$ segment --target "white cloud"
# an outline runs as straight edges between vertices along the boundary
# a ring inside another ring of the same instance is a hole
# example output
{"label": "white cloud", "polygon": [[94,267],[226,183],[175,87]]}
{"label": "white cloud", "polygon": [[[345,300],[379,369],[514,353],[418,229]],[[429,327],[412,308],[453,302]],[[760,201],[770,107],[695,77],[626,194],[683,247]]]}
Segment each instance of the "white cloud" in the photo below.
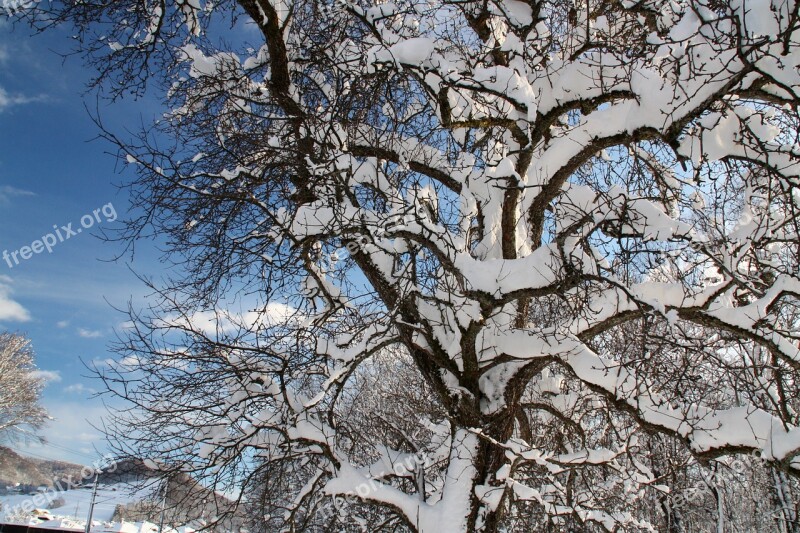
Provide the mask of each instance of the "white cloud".
{"label": "white cloud", "polygon": [[12,290],[9,285],[11,279],[6,276],[0,276],[0,322],[10,321],[21,322],[25,322],[31,319],[29,312],[20,304],[11,298]]}
{"label": "white cloud", "polygon": [[102,359],[96,358],[92,359],[91,367],[99,369],[106,368],[112,368],[116,363],[115,359],[109,358]]}
{"label": "white cloud", "polygon": [[94,394],[97,392],[94,388],[87,387],[81,383],[74,383],[64,388],[65,393],[75,394],[88,395]]}
{"label": "white cloud", "polygon": [[121,368],[126,369],[134,369],[138,367],[141,363],[141,359],[136,355],[129,355],[131,356],[126,356],[119,360],[108,359],[105,361],[110,361],[109,366]]}
{"label": "white cloud", "polygon": [[[29,451],[38,455],[88,465],[102,456],[94,448],[105,449],[105,440],[100,432],[94,427],[102,427],[104,417],[108,415],[107,409],[99,402],[78,398],[72,400],[47,400],[42,403],[52,418],[40,433],[46,440],[46,444],[40,444],[34,441],[20,443],[19,447],[22,452]],[[57,443],[58,447],[51,446],[47,443]]]}
{"label": "white cloud", "polygon": [[198,311],[187,317],[171,315],[158,322],[159,326],[184,328],[202,333],[209,336],[214,336],[217,332],[226,333],[234,332],[242,328],[253,331],[263,327],[271,327],[286,323],[294,323],[297,319],[297,309],[279,302],[271,302],[261,311],[251,311],[243,313],[236,313],[224,309],[213,311]]}
{"label": "white cloud", "polygon": [[69,321],[65,320],[61,320],[56,323],[56,326],[61,329],[65,328],[69,325]]}
{"label": "white cloud", "polygon": [[13,106],[25,104],[42,100],[42,96],[27,96],[15,94],[10,94],[2,87],[0,87],[0,113]]}
{"label": "white cloud", "polygon": [[91,368],[97,369],[116,368],[121,368],[134,369],[142,364],[142,360],[136,355],[131,355],[129,356],[125,356],[118,360],[111,357],[102,359],[94,358],[91,363]]}
{"label": "white cloud", "polygon": [[[24,196],[35,196],[35,193],[7,185],[2,185],[0,188],[0,202],[5,203],[3,204],[10,202],[11,198],[15,197]],[[1,100],[0,102],[0,110],[2,109]],[[2,91],[1,87],[0,91]]]}
{"label": "white cloud", "polygon": [[116,327],[117,330],[123,331],[134,330],[136,326],[134,322],[129,320],[119,323]]}
{"label": "white cloud", "polygon": [[59,382],[63,379],[58,371],[36,370],[30,373],[35,378],[43,380],[47,384],[57,382]]}
{"label": "white cloud", "polygon": [[95,330],[91,330],[83,328],[78,328],[78,335],[83,338],[97,338],[102,337],[102,332]]}

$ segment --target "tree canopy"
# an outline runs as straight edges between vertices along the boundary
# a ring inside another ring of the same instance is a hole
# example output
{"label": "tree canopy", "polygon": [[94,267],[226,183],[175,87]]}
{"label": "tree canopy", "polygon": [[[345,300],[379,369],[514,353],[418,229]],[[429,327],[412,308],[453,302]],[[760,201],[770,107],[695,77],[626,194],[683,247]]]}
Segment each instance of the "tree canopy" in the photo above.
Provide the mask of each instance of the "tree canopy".
{"label": "tree canopy", "polygon": [[0,437],[14,439],[32,437],[35,432],[47,419],[47,413],[39,403],[40,395],[45,383],[43,376],[37,372],[29,339],[22,335],[5,332],[0,334]]}
{"label": "tree canopy", "polygon": [[131,188],[140,213],[127,227],[130,240],[155,232],[169,240],[169,257],[181,264],[171,280],[152,283],[162,300],[150,310],[132,310],[135,324],[119,345],[124,358],[103,376],[112,391],[130,401],[130,410],[119,415],[117,431],[162,464],[247,488],[275,480],[276,491],[266,496],[268,530],[313,530],[330,517],[328,503],[349,494],[353,513],[339,519],[350,528],[428,532],[638,529],[681,526],[670,464],[721,465],[737,453],[759,458],[785,489],[800,470],[798,296],[800,18],[795,0],[312,1],[308,0],[94,0],[40,5],[19,15],[41,29],[59,23],[75,24],[78,47],[99,70],[98,86],[114,97],[160,87],[169,111],[132,141],[106,132],[138,175]]}

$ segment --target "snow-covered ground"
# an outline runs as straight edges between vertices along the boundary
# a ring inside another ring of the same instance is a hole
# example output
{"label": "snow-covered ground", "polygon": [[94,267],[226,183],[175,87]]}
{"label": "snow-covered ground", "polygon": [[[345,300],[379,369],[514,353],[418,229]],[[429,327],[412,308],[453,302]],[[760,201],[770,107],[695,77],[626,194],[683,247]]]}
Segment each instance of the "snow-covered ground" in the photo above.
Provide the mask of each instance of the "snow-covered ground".
{"label": "snow-covered ground", "polygon": [[[84,530],[92,496],[92,486],[62,491],[52,490],[38,495],[20,494],[0,495],[0,523],[21,524],[35,524],[39,527],[58,529],[67,529]],[[111,520],[117,506],[132,503],[151,495],[158,486],[158,480],[153,480],[137,490],[126,484],[102,485],[98,487],[93,514],[92,531],[107,532],[143,533],[158,530],[157,526],[146,522],[134,524],[112,524]],[[48,520],[41,520],[35,515],[44,513]],[[63,499],[63,504],[53,507],[57,499]]]}

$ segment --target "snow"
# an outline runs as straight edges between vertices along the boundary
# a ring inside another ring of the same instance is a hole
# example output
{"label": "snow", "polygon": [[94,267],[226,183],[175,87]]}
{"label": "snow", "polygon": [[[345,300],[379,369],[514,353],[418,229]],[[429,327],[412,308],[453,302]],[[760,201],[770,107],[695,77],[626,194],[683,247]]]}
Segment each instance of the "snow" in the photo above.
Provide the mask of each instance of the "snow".
{"label": "snow", "polygon": [[502,3],[502,7],[508,15],[508,20],[509,24],[520,27],[523,27],[531,25],[533,21],[532,10],[531,6],[524,2],[517,0],[506,0]]}
{"label": "snow", "polygon": [[[638,522],[628,513],[593,509],[594,495],[579,494],[566,506],[557,475],[570,468],[600,465],[619,469],[633,447],[591,444],[554,452],[514,441],[495,443],[509,453],[496,478],[507,485],[482,485],[475,468],[484,428],[447,428],[448,441],[439,448],[440,478],[425,494],[408,494],[385,482],[402,453],[387,447],[358,467],[339,446],[334,419],[318,413],[341,392],[358,364],[390,344],[404,343],[454,401],[476,402],[486,416],[503,411],[516,378],[532,379],[531,393],[546,404],[550,420],[600,409],[625,409],[647,427],[682,437],[696,453],[749,448],[786,465],[799,464],[800,430],[739,398],[719,409],[665,390],[660,396],[646,373],[594,335],[643,316],[679,347],[685,326],[763,343],[772,355],[795,367],[800,358],[795,339],[773,326],[781,299],[800,295],[796,264],[781,257],[798,236],[790,221],[800,202],[796,184],[800,173],[792,110],[760,99],[762,90],[791,99],[798,93],[800,53],[785,53],[776,35],[789,23],[780,0],[733,0],[727,4],[744,24],[739,27],[702,4],[681,2],[647,3],[656,21],[619,18],[616,5],[590,21],[579,11],[580,28],[561,27],[551,36],[549,19],[534,20],[530,2],[488,2],[487,41],[480,42],[453,6],[383,3],[366,8],[350,3],[344,11],[371,25],[360,40],[339,43],[326,52],[340,70],[331,75],[307,71],[307,83],[317,83],[320,97],[297,120],[297,134],[314,143],[314,153],[296,161],[316,180],[315,201],[296,203],[289,185],[274,188],[279,209],[252,199],[269,217],[276,248],[302,245],[303,274],[295,286],[312,312],[296,322],[289,306],[241,316],[214,309],[165,320],[163,324],[210,335],[279,324],[309,340],[306,347],[321,359],[308,390],[285,387],[265,368],[262,387],[226,381],[226,416],[192,434],[200,457],[216,461],[220,446],[260,446],[265,455],[294,447],[330,458],[314,479],[331,474],[324,491],[392,505],[426,533],[462,532],[474,494],[493,509],[506,489],[545,508],[548,513],[594,520],[611,529]],[[259,116],[251,98],[279,107],[262,75],[270,61],[267,49],[250,50],[242,62],[235,53],[203,51],[189,39],[180,49],[190,87],[217,80],[232,112],[263,120],[265,149],[281,169],[296,140],[270,122],[288,122],[281,114]],[[351,116],[336,123],[324,100],[343,102],[375,78],[393,85],[363,124]],[[255,163],[239,162],[218,170],[211,185],[185,185],[202,196],[266,170],[259,154]],[[640,56],[620,54],[601,44],[627,24],[641,24],[651,48]],[[517,459],[543,466],[552,476],[531,487],[520,482],[510,464]],[[630,499],[654,476],[639,470],[616,478]],[[182,2],[188,33],[199,36],[198,1]],[[289,22],[290,1],[269,0],[281,24]],[[269,407],[247,410],[252,394],[264,394]],[[773,171],[745,173],[724,169],[730,163]],[[234,349],[226,361],[234,369],[248,363]],[[193,215],[185,230],[201,231],[206,222]],[[305,58],[287,57],[291,69],[310,67]],[[519,301],[533,299],[531,316],[519,314]],[[354,316],[365,323],[357,332],[343,331]],[[742,48],[728,47],[732,32],[741,32]],[[767,266],[775,271],[769,282],[757,277]],[[305,95],[289,94],[302,109]],[[494,61],[494,52],[507,52],[506,61]],[[772,392],[768,378],[757,387]],[[466,13],[480,3],[459,5]],[[287,43],[297,35],[287,25]],[[202,103],[211,95],[192,94]]]}
{"label": "snow", "polygon": [[470,507],[470,497],[476,472],[474,462],[478,449],[478,436],[463,429],[456,432],[451,441],[449,461],[445,477],[443,491],[430,503],[424,502],[395,488],[371,478],[347,463],[343,463],[337,472],[337,476],[326,484],[325,492],[330,495],[346,495],[389,504],[402,511],[406,516],[414,517],[420,533],[460,533],[464,531]]}
{"label": "snow", "polygon": [[477,68],[473,70],[471,78],[479,86],[504,95],[504,97],[527,109],[527,118],[532,119],[536,118],[537,104],[537,94],[531,84],[516,71],[507,67],[497,66],[486,68]]}
{"label": "snow", "polygon": [[[52,490],[37,495],[21,494],[0,495],[0,522],[18,524],[35,524],[39,527],[50,528],[62,527],[84,529],[92,497],[92,485],[62,491]],[[146,480],[141,488],[135,488],[122,484],[102,485],[98,487],[93,514],[93,531],[121,531],[128,533],[151,531],[152,524],[127,524],[115,526],[110,523],[117,506],[129,504],[151,496],[154,489],[158,487],[159,479]],[[31,517],[30,510],[46,508],[53,520],[41,521]],[[56,499],[63,499],[64,503],[57,507],[49,508]]]}
{"label": "snow", "polygon": [[417,38],[407,39],[386,49],[373,51],[370,60],[377,63],[382,62],[390,62],[405,65],[420,67],[428,64],[435,51],[435,42],[432,38],[419,37]]}
{"label": "snow", "polygon": [[239,60],[234,54],[228,53],[222,53],[209,56],[205,55],[196,45],[190,43],[185,45],[181,49],[185,61],[190,62],[189,75],[193,78],[211,77],[220,73],[229,65],[239,65]]}
{"label": "snow", "polygon": [[687,11],[678,23],[672,27],[669,36],[673,41],[683,41],[689,39],[695,35],[701,26],[701,22],[694,10],[687,10]]}
{"label": "snow", "polygon": [[549,286],[558,279],[558,274],[561,270],[561,263],[556,245],[552,244],[540,248],[524,258],[511,260],[496,259],[478,260],[467,254],[463,253],[456,256],[454,263],[466,279],[470,288],[474,290],[481,291],[497,296],[524,289],[535,289]]}

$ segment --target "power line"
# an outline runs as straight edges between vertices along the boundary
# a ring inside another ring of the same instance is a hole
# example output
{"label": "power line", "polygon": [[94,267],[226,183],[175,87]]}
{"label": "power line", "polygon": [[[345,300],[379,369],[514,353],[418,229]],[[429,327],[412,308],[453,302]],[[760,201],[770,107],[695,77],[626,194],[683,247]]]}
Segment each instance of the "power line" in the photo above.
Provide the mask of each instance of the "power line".
{"label": "power line", "polygon": [[[53,462],[54,461],[67,462],[61,459],[55,459],[51,457],[46,456],[30,451],[27,449],[19,449],[15,451],[23,455],[32,456],[38,459],[40,459]],[[85,454],[81,454],[89,458],[96,458]],[[69,450],[61,450],[64,451],[68,451],[72,453],[76,453]],[[84,464],[79,466],[85,466]]]}
{"label": "power line", "polygon": [[49,461],[53,461],[55,460],[50,457],[48,457],[31,452],[27,450],[22,451],[21,449],[20,451],[23,455],[27,455],[35,457],[39,459],[43,459]]}
{"label": "power line", "polygon": [[[39,442],[40,445],[53,448],[62,451],[83,457],[87,459],[95,460],[101,457],[99,454],[92,454],[87,452],[74,449],[48,441]],[[28,452],[27,448],[18,450],[18,451],[49,460],[60,460],[58,459],[53,459],[39,456],[32,452]]]}
{"label": "power line", "polygon": [[53,443],[48,441],[44,441],[43,445],[52,447],[60,450],[69,452],[73,454],[93,459],[95,459],[98,457],[96,455],[85,452],[72,449],[62,445]]}

